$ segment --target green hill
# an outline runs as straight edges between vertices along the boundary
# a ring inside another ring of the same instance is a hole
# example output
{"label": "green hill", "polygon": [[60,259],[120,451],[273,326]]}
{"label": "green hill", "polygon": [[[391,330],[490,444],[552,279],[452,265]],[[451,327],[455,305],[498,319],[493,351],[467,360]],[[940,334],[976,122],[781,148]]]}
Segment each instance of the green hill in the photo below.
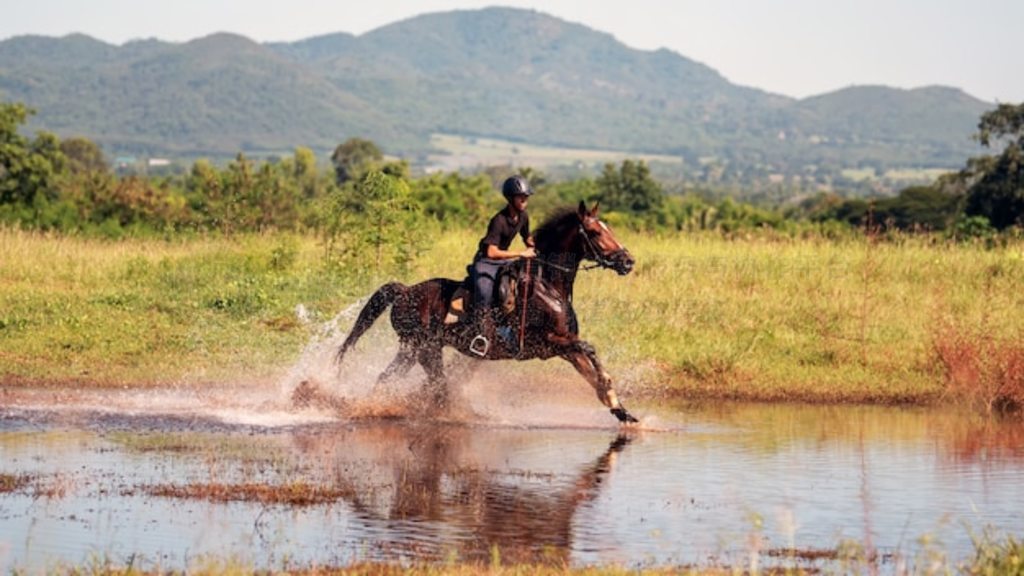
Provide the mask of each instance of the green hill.
{"label": "green hill", "polygon": [[22,101],[39,110],[31,125],[66,135],[84,135],[101,143],[107,152],[186,156],[282,151],[304,144],[324,152],[354,134],[374,139],[388,152],[422,158],[433,132],[492,138],[542,145],[677,155],[696,167],[703,158],[716,157],[750,169],[797,172],[809,165],[852,167],[958,167],[979,148],[969,139],[982,112],[993,107],[956,89],[935,87],[907,91],[883,87],[856,87],[801,100],[732,84],[711,68],[668,50],[644,51],[628,48],[610,35],[534,11],[492,8],[430,14],[391,24],[360,36],[333,34],[290,43],[259,44],[237,35],[219,34],[180,44],[148,40],[112,46],[78,34],[61,38],[19,37],[0,42],[0,99]]}
{"label": "green hill", "polygon": [[232,154],[240,150],[287,150],[302,144],[326,146],[352,135],[369,134],[386,141],[397,137],[382,113],[357,96],[344,92],[317,74],[244,37],[218,34],[181,44],[152,41],[134,42],[116,48],[79,35],[56,39],[29,37],[17,38],[0,43],[0,91],[4,99],[25,102],[39,111],[32,125],[66,135],[84,135],[101,143],[107,151],[168,155]]}

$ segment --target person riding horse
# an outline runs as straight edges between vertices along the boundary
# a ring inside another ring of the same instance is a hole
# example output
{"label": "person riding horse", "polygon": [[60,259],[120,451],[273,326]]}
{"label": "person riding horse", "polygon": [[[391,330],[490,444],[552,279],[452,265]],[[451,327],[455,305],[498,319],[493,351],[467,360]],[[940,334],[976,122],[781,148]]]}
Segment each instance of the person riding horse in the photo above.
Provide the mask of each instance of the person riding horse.
{"label": "person riding horse", "polygon": [[[529,198],[534,192],[527,179],[515,174],[504,181],[501,191],[508,204],[490,220],[485,236],[479,241],[478,249],[469,270],[474,293],[472,311],[473,325],[479,331],[469,347],[472,352],[481,357],[485,356],[494,342],[496,329],[492,308],[494,300],[494,289],[501,269],[519,259],[535,258],[534,239],[531,234],[527,206]],[[509,250],[516,235],[521,237],[526,248],[522,250]]]}
{"label": "person riding horse", "polygon": [[[527,268],[535,260],[539,265],[515,301],[518,311],[512,316],[520,321],[518,346],[493,346],[482,356],[470,349],[472,334],[461,320],[448,322],[456,303],[466,293],[468,280],[433,278],[410,285],[395,281],[387,282],[375,291],[360,311],[348,335],[336,351],[335,360],[340,367],[346,355],[384,312],[390,309],[391,326],[399,337],[399,348],[393,359],[378,378],[378,384],[404,377],[417,362],[428,376],[423,388],[427,409],[442,411],[450,407],[443,349],[449,347],[484,360],[526,360],[559,357],[570,363],[594,389],[598,398],[621,423],[638,422],[623,406],[593,345],[579,337],[579,325],[572,304],[573,287],[579,271],[598,267],[612,270],[623,276],[631,273],[636,265],[632,255],[615,237],[610,227],[599,218],[598,205],[588,208],[582,200],[577,208],[564,207],[548,217],[535,232],[535,244],[517,255],[537,257],[525,260]],[[529,190],[521,183],[513,183],[514,190]],[[525,209],[525,204],[518,200],[519,210]],[[511,244],[512,233],[504,250]],[[593,263],[582,267],[585,260]]]}

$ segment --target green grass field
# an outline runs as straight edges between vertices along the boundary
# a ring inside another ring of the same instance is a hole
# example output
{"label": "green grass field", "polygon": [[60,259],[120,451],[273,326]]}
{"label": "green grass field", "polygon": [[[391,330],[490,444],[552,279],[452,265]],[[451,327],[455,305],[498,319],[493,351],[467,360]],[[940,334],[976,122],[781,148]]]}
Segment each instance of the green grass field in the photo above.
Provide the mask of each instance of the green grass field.
{"label": "green grass field", "polygon": [[[926,402],[948,397],[959,388],[981,387],[989,397],[1021,383],[1024,364],[1024,245],[988,249],[911,237],[891,241],[799,239],[764,236],[728,240],[714,234],[657,236],[624,234],[619,235],[638,261],[635,272],[623,278],[606,269],[584,272],[578,277],[575,301],[583,337],[596,345],[619,389],[630,395],[679,395],[695,398],[862,402]],[[388,279],[414,282],[434,276],[462,277],[477,237],[473,231],[446,233],[403,274],[325,267],[322,246],[312,237],[276,235],[163,241],[157,240],[99,241],[0,229],[0,380],[6,384],[151,385],[220,382],[240,377],[271,377],[290,366],[320,325]],[[295,312],[301,303],[306,321]]]}

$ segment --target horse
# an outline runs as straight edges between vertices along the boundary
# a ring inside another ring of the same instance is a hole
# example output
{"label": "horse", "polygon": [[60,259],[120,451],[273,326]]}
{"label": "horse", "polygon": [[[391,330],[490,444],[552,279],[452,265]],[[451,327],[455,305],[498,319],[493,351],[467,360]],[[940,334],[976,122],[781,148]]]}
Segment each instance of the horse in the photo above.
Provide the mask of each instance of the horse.
{"label": "horse", "polygon": [[[482,356],[485,360],[515,359],[519,360],[561,358],[569,362],[595,390],[599,399],[621,423],[637,423],[618,398],[610,376],[604,368],[593,346],[580,338],[577,317],[572,305],[574,282],[584,260],[595,262],[590,266],[611,269],[621,275],[630,274],[636,261],[617,239],[609,226],[598,218],[599,204],[590,209],[581,201],[578,207],[563,209],[546,220],[534,233],[536,258],[518,261],[519,280],[516,284],[515,308],[510,314],[497,307],[497,325],[518,338],[495,339]],[[401,342],[397,354],[378,379],[378,384],[405,375],[418,360],[427,375],[426,391],[435,408],[446,408],[448,383],[443,364],[442,349],[449,346],[470,357],[481,357],[473,342],[478,330],[468,313],[458,314],[459,302],[471,302],[472,289],[468,279],[460,281],[443,278],[434,278],[409,286],[395,281],[385,284],[376,290],[361,310],[352,329],[336,353],[335,362],[340,366],[346,354],[384,311],[391,307],[390,321]]]}

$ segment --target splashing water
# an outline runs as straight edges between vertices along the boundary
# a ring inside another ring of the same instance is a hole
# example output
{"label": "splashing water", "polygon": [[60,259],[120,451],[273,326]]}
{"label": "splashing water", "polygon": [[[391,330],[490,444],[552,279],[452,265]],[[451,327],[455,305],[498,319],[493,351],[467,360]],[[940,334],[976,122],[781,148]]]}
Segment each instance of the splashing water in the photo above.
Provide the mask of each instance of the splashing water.
{"label": "splashing water", "polygon": [[[306,345],[298,359],[279,382],[279,395],[290,398],[296,410],[332,416],[337,419],[352,420],[403,418],[422,418],[466,424],[508,427],[613,427],[615,422],[595,399],[592,389],[565,362],[483,362],[465,357],[450,349],[445,350],[451,408],[444,414],[430,414],[421,392],[426,375],[417,364],[403,379],[380,386],[376,380],[397,351],[397,340],[388,322],[380,321],[349,354],[341,367],[335,363],[335,354],[358,314],[368,300],[367,296],[350,305],[322,325]],[[305,307],[296,307],[297,318],[308,318]]]}
{"label": "splashing water", "polygon": [[[181,419],[198,423],[203,419],[228,424],[271,428],[355,420],[407,419],[514,428],[614,428],[617,424],[595,397],[592,388],[566,363],[560,360],[519,362],[484,362],[463,356],[450,349],[445,350],[451,408],[443,414],[430,413],[422,391],[427,374],[416,364],[404,378],[381,386],[376,381],[397,351],[398,341],[388,321],[378,321],[339,366],[334,356],[370,295],[366,295],[317,327],[308,309],[302,304],[295,307],[295,316],[314,331],[296,359],[278,379],[263,385],[243,378],[234,383],[198,386],[185,382],[166,388],[78,389],[5,391],[5,405],[27,411],[57,413],[62,418],[148,417]],[[659,429],[665,424],[644,418],[638,429]]]}
{"label": "splashing water", "polygon": [[[352,323],[369,298],[365,297],[351,304],[322,325],[319,330],[305,346],[298,359],[285,376],[280,381],[280,392],[289,396],[302,382],[311,380],[325,382],[337,377],[337,371],[333,364],[335,352],[344,340],[345,333],[338,327],[343,321]],[[295,311],[297,318],[304,323],[309,323],[309,314],[304,305],[298,304]]]}

